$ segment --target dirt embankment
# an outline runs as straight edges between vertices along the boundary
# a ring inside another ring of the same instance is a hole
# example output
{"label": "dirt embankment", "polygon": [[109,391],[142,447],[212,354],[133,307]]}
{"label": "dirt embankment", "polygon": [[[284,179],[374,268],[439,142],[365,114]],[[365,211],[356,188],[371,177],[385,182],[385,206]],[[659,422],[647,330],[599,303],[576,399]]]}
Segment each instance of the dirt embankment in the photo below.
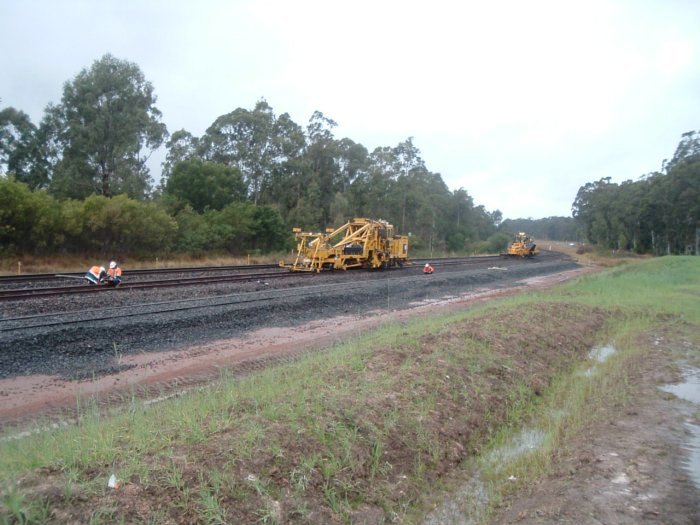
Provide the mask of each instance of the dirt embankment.
{"label": "dirt embankment", "polygon": [[[214,432],[201,442],[177,445],[176,457],[145,456],[149,473],[147,487],[136,477],[127,480],[123,491],[93,494],[81,493],[67,501],[57,488],[66,483],[60,470],[45,470],[22,480],[23,491],[49,503],[57,522],[87,522],[96,508],[116,509],[112,517],[123,517],[126,522],[148,521],[157,510],[163,523],[203,523],[201,503],[193,498],[183,505],[182,492],[165,483],[174,461],[182,473],[183,484],[195,493],[211,471],[226,479],[225,488],[219,488],[218,505],[225,510],[228,523],[255,523],[262,508],[274,507],[278,523],[340,524],[346,522],[379,525],[397,516],[402,506],[422,499],[427,479],[435,483],[457,470],[463,461],[479,453],[484,442],[505,421],[516,397],[539,394],[555,375],[588,353],[607,315],[598,309],[558,304],[546,304],[523,311],[511,309],[496,316],[490,314],[450,325],[449,329],[420,336],[416,342],[374,348],[364,357],[362,371],[352,362],[333,364],[328,370],[318,369],[316,380],[328,390],[322,396],[308,398],[306,406],[314,411],[303,418],[309,429],[296,420],[290,428],[282,419],[270,424],[246,402],[230,406],[227,416],[235,425]],[[231,446],[244,430],[238,427],[250,419],[266,431],[248,457],[230,457]],[[322,464],[333,465],[342,451],[343,458],[352,458],[347,468],[337,469],[329,477],[321,467],[308,468],[309,457],[326,457]],[[496,329],[505,326],[539,327],[539,338],[523,337],[522,332]],[[339,502],[364,501],[362,508],[348,511],[345,503],[334,508],[327,494],[335,494]],[[302,471],[305,477],[303,492],[295,492],[289,484]],[[264,492],[253,491],[249,479],[260,480],[266,487]],[[313,428],[320,428],[335,439],[323,440]],[[272,443],[284,453],[273,454],[267,445]],[[336,397],[336,382],[342,383],[342,397]],[[372,455],[376,449],[382,451],[379,459]],[[389,429],[387,414],[394,414]],[[360,439],[339,439],[350,434]]]}

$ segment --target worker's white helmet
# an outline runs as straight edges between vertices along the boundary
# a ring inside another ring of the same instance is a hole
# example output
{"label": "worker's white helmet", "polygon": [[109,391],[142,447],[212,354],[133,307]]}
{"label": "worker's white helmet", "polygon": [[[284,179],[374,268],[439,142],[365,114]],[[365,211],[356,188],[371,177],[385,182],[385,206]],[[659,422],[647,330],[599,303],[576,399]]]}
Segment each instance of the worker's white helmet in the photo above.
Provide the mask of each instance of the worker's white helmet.
{"label": "worker's white helmet", "polygon": [[425,265],[426,268],[430,266],[429,265],[427,262]]}
{"label": "worker's white helmet", "polygon": [[106,271],[104,267],[100,267],[100,272],[104,272]]}
{"label": "worker's white helmet", "polygon": [[110,269],[112,269],[116,268],[117,265],[115,261],[111,261],[109,264]]}

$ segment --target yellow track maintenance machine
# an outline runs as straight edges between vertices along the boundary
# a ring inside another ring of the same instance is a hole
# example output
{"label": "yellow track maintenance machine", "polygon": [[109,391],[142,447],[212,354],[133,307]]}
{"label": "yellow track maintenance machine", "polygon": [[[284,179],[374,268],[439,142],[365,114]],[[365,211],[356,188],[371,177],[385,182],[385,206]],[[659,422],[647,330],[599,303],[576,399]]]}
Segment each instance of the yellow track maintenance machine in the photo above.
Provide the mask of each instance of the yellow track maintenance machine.
{"label": "yellow track maintenance machine", "polygon": [[377,269],[399,266],[408,261],[408,237],[404,235],[394,235],[394,226],[383,220],[375,220],[364,218],[355,218],[336,229],[328,228],[325,233],[302,232],[300,228],[293,228],[297,242],[296,258],[292,264],[285,264],[284,260],[279,263],[281,267],[287,268],[291,271],[319,272],[324,270],[360,268]]}
{"label": "yellow track maintenance machine", "polygon": [[509,257],[531,257],[538,254],[539,252],[536,245],[532,238],[523,232],[519,232],[515,236],[513,241],[509,244],[506,252],[501,254],[502,256]]}

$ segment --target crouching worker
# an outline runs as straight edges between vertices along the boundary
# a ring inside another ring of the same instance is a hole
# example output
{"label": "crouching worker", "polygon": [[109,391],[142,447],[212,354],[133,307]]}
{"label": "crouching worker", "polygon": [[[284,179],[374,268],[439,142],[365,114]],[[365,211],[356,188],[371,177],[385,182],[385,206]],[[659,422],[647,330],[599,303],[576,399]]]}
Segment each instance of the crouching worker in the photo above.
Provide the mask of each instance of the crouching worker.
{"label": "crouching worker", "polygon": [[434,271],[434,269],[430,264],[426,263],[423,269],[423,273],[426,274],[432,274]]}
{"label": "crouching worker", "polygon": [[107,273],[104,267],[98,266],[96,265],[91,267],[85,275],[84,278],[91,284],[99,285],[107,277]]}
{"label": "crouching worker", "polygon": [[122,277],[122,271],[115,261],[111,261],[109,265],[109,269],[107,273],[107,277],[106,284],[109,286],[117,286],[121,283]]}

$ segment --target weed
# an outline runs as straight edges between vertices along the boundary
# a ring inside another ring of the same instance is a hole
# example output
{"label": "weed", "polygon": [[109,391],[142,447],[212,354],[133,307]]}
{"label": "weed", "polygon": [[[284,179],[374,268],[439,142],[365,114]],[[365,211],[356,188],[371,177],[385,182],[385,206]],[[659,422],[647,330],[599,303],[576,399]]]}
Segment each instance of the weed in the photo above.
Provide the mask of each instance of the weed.
{"label": "weed", "polygon": [[181,470],[175,462],[171,460],[170,464],[163,477],[163,480],[167,485],[172,487],[181,492],[185,487],[185,483],[183,475]]}
{"label": "weed", "polygon": [[204,523],[212,525],[226,525],[228,522],[226,509],[221,506],[217,494],[208,487],[202,486],[200,489],[199,497],[200,497],[198,512]]}
{"label": "weed", "polygon": [[122,363],[122,353],[119,351],[118,346],[116,342],[113,342],[114,357],[117,364],[117,365],[121,365]]}
{"label": "weed", "polygon": [[2,518],[4,523],[31,524],[41,524],[49,522],[50,511],[48,503],[42,501],[32,502],[27,501],[26,497],[18,491],[15,486],[2,495],[0,509],[0,518]]}
{"label": "weed", "polygon": [[256,522],[265,525],[278,525],[280,522],[280,511],[279,506],[276,502],[272,501],[268,501],[263,508],[255,512],[257,518]]}

